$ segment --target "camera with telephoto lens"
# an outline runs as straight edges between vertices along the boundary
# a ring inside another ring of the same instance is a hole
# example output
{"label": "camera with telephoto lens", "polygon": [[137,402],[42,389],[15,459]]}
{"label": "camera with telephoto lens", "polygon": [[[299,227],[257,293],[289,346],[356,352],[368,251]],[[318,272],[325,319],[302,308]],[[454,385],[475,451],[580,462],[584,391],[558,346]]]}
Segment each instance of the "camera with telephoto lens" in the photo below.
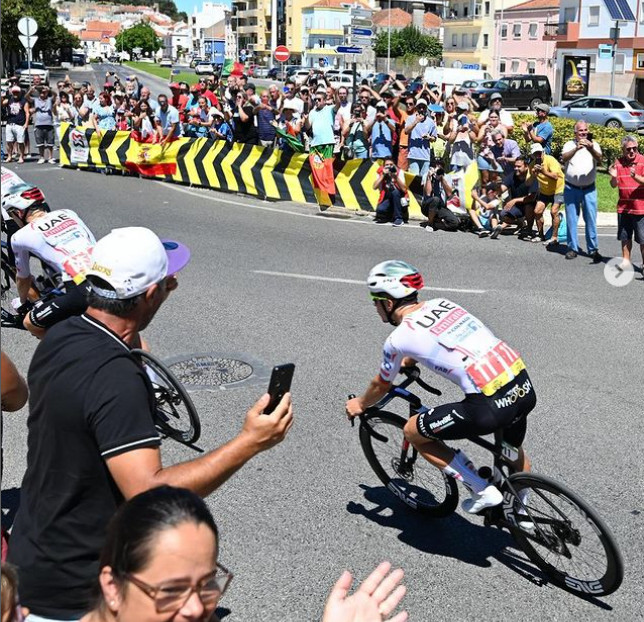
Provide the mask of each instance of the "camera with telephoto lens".
{"label": "camera with telephoto lens", "polygon": [[383,169],[383,175],[386,177],[390,177],[395,176],[397,172],[397,168],[395,164],[387,164]]}
{"label": "camera with telephoto lens", "polygon": [[443,168],[441,167],[440,167],[435,170],[435,174],[436,178],[440,178],[444,176],[445,172]]}

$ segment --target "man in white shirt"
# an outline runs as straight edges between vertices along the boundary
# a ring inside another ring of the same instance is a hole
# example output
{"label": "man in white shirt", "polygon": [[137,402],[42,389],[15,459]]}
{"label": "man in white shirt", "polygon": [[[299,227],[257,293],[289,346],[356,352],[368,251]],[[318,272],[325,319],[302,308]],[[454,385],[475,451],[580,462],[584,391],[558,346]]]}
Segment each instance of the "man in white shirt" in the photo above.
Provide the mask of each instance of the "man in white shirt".
{"label": "man in white shirt", "polygon": [[563,147],[561,156],[565,169],[565,177],[564,198],[566,209],[568,251],[565,256],[569,260],[576,258],[579,251],[577,230],[580,206],[584,219],[587,250],[594,263],[600,263],[602,258],[598,250],[598,242],[596,225],[597,213],[597,192],[595,183],[597,166],[602,160],[602,153],[601,148],[597,142],[592,140],[586,121],[578,121],[575,125],[575,139],[567,142]]}

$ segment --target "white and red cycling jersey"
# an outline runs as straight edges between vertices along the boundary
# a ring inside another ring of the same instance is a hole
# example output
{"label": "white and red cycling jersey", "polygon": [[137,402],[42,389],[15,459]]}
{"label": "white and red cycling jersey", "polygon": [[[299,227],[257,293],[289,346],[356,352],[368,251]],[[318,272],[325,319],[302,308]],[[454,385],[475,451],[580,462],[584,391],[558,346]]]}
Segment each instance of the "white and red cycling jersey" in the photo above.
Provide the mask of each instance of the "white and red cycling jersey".
{"label": "white and red cycling jersey", "polygon": [[443,298],[437,298],[426,302],[416,311],[405,315],[403,321],[390,335],[384,345],[380,376],[385,382],[392,382],[400,369],[402,358],[408,356],[456,384],[467,394],[482,393],[489,396],[513,380],[525,367],[520,355],[492,333],[483,323],[459,305]]}
{"label": "white and red cycling jersey", "polygon": [[96,242],[94,235],[74,211],[67,209],[53,211],[27,224],[12,236],[11,243],[15,256],[16,272],[18,277],[27,278],[31,275],[29,264],[30,254],[36,256],[62,275],[63,281],[74,280],[78,283],[84,279],[84,274],[91,264],[91,252]]}

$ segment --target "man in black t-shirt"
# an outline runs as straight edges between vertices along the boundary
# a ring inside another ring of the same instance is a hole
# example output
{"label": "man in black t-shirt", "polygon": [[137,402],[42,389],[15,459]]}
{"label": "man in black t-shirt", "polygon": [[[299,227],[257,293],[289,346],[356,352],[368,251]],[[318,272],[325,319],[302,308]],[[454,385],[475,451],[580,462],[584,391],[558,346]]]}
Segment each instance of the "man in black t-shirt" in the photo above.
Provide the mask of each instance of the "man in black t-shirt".
{"label": "man in black t-shirt", "polygon": [[162,241],[149,229],[133,227],[115,230],[97,243],[92,254],[93,265],[86,275],[91,287],[86,314],[59,323],[49,330],[34,353],[28,376],[30,393],[27,449],[27,470],[21,487],[21,503],[14,523],[9,558],[19,569],[21,604],[47,620],[78,620],[90,609],[99,569],[99,556],[108,522],[123,500],[162,484],[188,488],[206,497],[255,455],[283,440],[293,421],[289,393],[269,416],[261,414],[269,401],[267,393],[248,412],[241,434],[227,444],[192,461],[164,468],[160,456],[160,439],[153,422],[154,396],[150,381],[137,359],[130,354],[130,348],[142,346],[139,331],[147,327],[169,294],[178,286],[176,274],[189,262],[190,250],[176,242]]}
{"label": "man in black t-shirt", "polygon": [[533,220],[535,203],[538,192],[538,180],[529,174],[529,170],[525,157],[521,156],[516,158],[514,166],[514,173],[505,177],[502,183],[502,192],[508,192],[509,199],[505,202],[504,207],[500,214],[501,224],[496,227],[490,236],[493,240],[498,237],[502,231],[510,225],[518,225],[520,237],[528,236],[529,232],[523,229],[526,219]]}
{"label": "man in black t-shirt", "polygon": [[14,145],[15,143],[19,163],[23,163],[25,155],[25,137],[28,130],[30,115],[30,110],[29,105],[22,93],[22,89],[17,84],[11,87],[8,97],[2,100],[2,107],[6,109],[6,133],[7,149],[6,162],[12,161]]}

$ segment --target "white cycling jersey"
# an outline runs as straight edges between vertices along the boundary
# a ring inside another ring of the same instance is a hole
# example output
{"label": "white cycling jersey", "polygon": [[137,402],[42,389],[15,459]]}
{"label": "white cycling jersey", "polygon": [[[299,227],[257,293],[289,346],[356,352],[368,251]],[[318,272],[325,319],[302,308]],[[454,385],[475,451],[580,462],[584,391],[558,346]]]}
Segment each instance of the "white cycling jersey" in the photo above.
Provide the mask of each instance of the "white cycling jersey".
{"label": "white cycling jersey", "polygon": [[62,275],[63,281],[83,280],[85,271],[91,266],[91,252],[96,242],[93,234],[73,210],[61,209],[49,213],[24,226],[12,236],[11,243],[15,256],[17,277],[26,278],[30,276],[29,258],[32,253]]}
{"label": "white cycling jersey", "polygon": [[491,395],[515,378],[525,367],[520,355],[492,333],[483,323],[463,308],[447,299],[437,298],[424,303],[420,309],[405,316],[401,324],[393,331],[385,342],[380,373],[382,380],[392,382],[400,369],[402,358],[408,356],[456,384],[466,393],[480,393]]}

